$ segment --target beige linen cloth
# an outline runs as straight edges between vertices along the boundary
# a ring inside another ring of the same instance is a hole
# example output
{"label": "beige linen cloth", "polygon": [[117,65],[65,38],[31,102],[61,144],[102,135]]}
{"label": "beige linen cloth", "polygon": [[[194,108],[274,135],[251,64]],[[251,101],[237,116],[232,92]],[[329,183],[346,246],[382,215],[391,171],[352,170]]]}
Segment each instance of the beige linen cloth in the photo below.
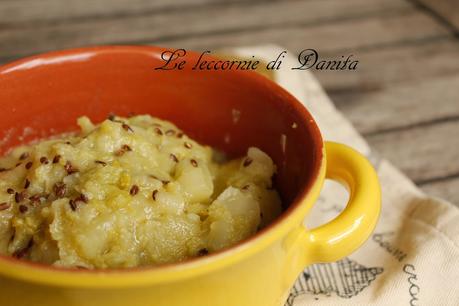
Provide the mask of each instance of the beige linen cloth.
{"label": "beige linen cloth", "polygon": [[[317,264],[307,267],[297,281],[285,306],[323,305],[459,305],[459,209],[447,202],[430,197],[422,192],[405,176],[386,160],[373,153],[366,142],[334,106],[312,74],[307,70],[293,70],[289,68],[298,66],[296,57],[289,52],[290,56],[285,58],[280,69],[272,74],[272,78],[302,102],[315,118],[322,132],[324,139],[348,144],[368,157],[378,172],[382,188],[383,201],[380,219],[373,234],[360,249],[338,262],[325,264]],[[327,182],[319,200],[304,222],[310,229],[336,217],[345,205],[347,194],[341,186],[332,182]],[[238,56],[251,58],[252,55],[267,62],[273,60],[283,49],[276,46],[263,46],[259,47],[238,48],[229,52]],[[339,73],[334,70],[328,73]]]}

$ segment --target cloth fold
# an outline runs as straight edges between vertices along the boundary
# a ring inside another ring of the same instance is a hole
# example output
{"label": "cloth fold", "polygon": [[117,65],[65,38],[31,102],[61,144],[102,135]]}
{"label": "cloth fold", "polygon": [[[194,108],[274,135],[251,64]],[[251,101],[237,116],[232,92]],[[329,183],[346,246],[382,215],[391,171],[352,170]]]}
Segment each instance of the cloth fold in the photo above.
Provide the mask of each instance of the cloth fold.
{"label": "cloth fold", "polygon": [[[283,62],[283,67],[271,74],[272,78],[302,102],[315,118],[322,132],[324,139],[344,143],[356,149],[368,157],[378,172],[382,188],[383,202],[381,216],[375,231],[362,247],[352,254],[338,262],[323,264],[316,264],[306,268],[293,287],[285,306],[332,305],[459,305],[459,209],[447,202],[425,195],[406,177],[389,162],[374,154],[363,138],[334,106],[310,71],[289,69],[298,65],[296,60],[289,51]],[[347,197],[345,190],[338,184],[327,181],[318,201],[305,221],[307,227],[312,228],[333,219],[344,208]],[[277,46],[266,46],[239,48],[226,51],[241,57],[254,57],[268,62],[272,60],[285,49]]]}

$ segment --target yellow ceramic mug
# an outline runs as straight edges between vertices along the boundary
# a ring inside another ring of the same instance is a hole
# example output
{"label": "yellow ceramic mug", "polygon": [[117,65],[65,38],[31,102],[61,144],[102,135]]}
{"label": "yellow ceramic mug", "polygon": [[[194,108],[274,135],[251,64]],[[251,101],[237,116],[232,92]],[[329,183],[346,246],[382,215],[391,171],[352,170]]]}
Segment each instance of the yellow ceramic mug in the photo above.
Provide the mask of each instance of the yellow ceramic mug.
{"label": "yellow ceramic mug", "polygon": [[[271,156],[279,167],[275,185],[281,192],[286,209],[278,220],[253,237],[230,249],[211,255],[181,263],[148,268],[103,271],[71,270],[31,263],[0,256],[0,305],[13,306],[126,306],[282,306],[296,278],[305,267],[313,263],[335,261],[353,252],[368,238],[375,226],[380,210],[380,188],[375,171],[364,157],[349,147],[335,143],[323,143],[320,133],[310,114],[290,95],[275,84],[259,75],[238,71],[196,71],[188,68],[178,71],[158,71],[152,68],[160,66],[163,49],[151,47],[103,47],[56,52],[16,62],[0,68],[0,99],[2,106],[0,117],[0,139],[9,134],[0,147],[0,153],[23,140],[22,128],[26,126],[37,134],[26,134],[25,141],[41,135],[71,130],[75,118],[84,114],[99,120],[111,111],[123,115],[129,112],[149,113],[175,122],[187,132],[204,143],[217,147],[233,155],[240,155],[250,145],[258,146]],[[302,224],[306,215],[317,199],[325,178],[332,179],[344,184],[350,192],[349,203],[343,212],[331,222],[313,230],[306,229]],[[198,55],[188,52],[185,60],[195,61]],[[235,111],[239,120],[233,120]]]}

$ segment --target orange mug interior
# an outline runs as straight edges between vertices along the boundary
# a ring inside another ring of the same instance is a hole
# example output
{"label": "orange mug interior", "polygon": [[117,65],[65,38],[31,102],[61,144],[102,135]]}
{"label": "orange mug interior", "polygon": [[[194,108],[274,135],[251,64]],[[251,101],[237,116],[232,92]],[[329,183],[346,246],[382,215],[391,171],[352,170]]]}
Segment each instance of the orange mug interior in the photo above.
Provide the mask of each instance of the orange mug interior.
{"label": "orange mug interior", "polygon": [[242,156],[250,146],[258,147],[270,155],[278,167],[275,183],[286,206],[308,190],[317,176],[322,158],[322,141],[319,130],[311,116],[297,100],[273,82],[253,72],[241,71],[213,71],[191,70],[191,63],[196,62],[199,54],[188,52],[185,58],[188,64],[183,70],[154,70],[164,63],[160,55],[165,49],[153,47],[125,47],[88,48],[56,52],[25,59],[0,68],[0,153],[4,153],[16,145],[55,134],[76,130],[76,118],[85,114],[97,123],[112,113],[126,117],[130,113],[147,114],[171,121],[200,142],[222,150],[231,156]]}

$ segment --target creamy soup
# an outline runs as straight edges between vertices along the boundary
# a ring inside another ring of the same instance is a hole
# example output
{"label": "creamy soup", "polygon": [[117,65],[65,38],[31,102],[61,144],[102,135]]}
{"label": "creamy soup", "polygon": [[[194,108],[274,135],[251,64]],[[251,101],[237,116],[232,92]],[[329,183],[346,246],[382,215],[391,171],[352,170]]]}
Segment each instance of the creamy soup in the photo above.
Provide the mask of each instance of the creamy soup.
{"label": "creamy soup", "polygon": [[126,118],[112,117],[96,125],[86,117],[79,118],[80,132],[61,136],[16,148],[7,156],[0,158],[0,254],[58,266],[81,268],[119,268],[161,264],[181,261],[227,248],[249,237],[271,222],[281,213],[281,203],[278,194],[272,185],[272,177],[277,168],[269,156],[255,147],[249,148],[246,155],[239,159],[225,160],[220,153],[191,139],[172,123],[145,115]]}

